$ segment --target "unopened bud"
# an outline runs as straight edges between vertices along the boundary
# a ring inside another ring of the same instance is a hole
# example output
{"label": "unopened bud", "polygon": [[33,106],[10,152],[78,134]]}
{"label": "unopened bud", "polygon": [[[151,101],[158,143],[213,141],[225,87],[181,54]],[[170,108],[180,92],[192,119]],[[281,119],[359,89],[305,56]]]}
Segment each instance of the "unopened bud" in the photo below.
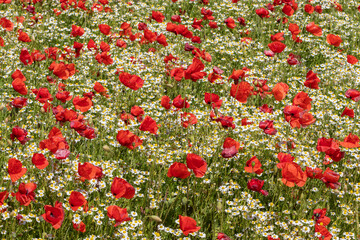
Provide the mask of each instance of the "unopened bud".
{"label": "unopened bud", "polygon": [[184,205],[187,204],[188,200],[186,197],[183,197],[182,202]]}
{"label": "unopened bud", "polygon": [[222,211],[222,203],[219,201],[218,200],[216,207],[217,211],[220,212]]}
{"label": "unopened bud", "polygon": [[13,143],[12,142],[9,138],[7,141],[7,142],[9,146],[12,146]]}
{"label": "unopened bud", "polygon": [[0,111],[4,109],[6,107],[5,104],[1,104],[0,107]]}
{"label": "unopened bud", "polygon": [[109,146],[108,145],[104,145],[103,148],[103,150],[108,151],[110,151],[111,150]]}
{"label": "unopened bud", "polygon": [[46,112],[44,108],[41,108],[40,111],[41,113],[45,113]]}
{"label": "unopened bud", "polygon": [[149,215],[149,219],[158,223],[161,223],[162,222],[161,218],[155,215],[151,215],[150,217]]}

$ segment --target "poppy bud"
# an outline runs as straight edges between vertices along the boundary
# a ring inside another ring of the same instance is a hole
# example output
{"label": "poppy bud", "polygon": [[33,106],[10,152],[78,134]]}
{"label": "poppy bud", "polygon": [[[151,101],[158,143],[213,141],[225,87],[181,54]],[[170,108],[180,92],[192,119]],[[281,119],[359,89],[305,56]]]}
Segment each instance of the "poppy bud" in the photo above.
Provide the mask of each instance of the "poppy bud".
{"label": "poppy bud", "polygon": [[98,132],[98,129],[95,128],[94,131],[94,132],[97,136]]}
{"label": "poppy bud", "polygon": [[222,205],[221,201],[218,201],[216,207],[217,211],[220,212],[222,211]]}
{"label": "poppy bud", "polygon": [[9,120],[8,116],[7,119],[6,117],[4,121],[6,124]]}
{"label": "poppy bud", "polygon": [[186,197],[183,197],[182,202],[184,205],[187,204],[188,200]]}
{"label": "poppy bud", "polygon": [[0,111],[4,109],[5,108],[5,104],[1,104],[0,107]]}
{"label": "poppy bud", "polygon": [[41,108],[40,111],[41,113],[45,113],[46,112],[44,108]]}
{"label": "poppy bud", "polygon": [[111,150],[109,146],[108,145],[104,145],[103,148],[103,150],[108,151],[110,151]]}
{"label": "poppy bud", "polygon": [[7,142],[9,146],[12,146],[12,142],[9,138],[7,141]]}
{"label": "poppy bud", "polygon": [[150,217],[149,215],[149,220],[150,218],[153,222],[154,221],[158,223],[161,223],[162,222],[161,218],[155,215],[151,215]]}

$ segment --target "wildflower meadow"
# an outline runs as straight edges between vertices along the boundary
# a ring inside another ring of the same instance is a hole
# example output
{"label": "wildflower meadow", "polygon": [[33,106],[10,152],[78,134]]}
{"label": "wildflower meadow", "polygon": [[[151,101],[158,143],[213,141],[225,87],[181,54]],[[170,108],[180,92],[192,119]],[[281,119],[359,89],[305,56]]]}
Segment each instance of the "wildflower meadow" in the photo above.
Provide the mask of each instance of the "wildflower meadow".
{"label": "wildflower meadow", "polygon": [[356,0],[0,0],[0,239],[179,239],[232,240],[236,239],[259,240],[331,240],[360,239],[360,2]]}

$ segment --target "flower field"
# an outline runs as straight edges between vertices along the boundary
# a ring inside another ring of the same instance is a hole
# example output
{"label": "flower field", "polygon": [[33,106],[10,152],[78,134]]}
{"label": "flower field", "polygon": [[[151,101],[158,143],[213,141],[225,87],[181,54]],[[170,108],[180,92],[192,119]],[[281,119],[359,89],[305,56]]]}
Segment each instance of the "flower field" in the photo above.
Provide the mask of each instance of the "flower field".
{"label": "flower field", "polygon": [[9,239],[260,239],[277,240],[292,239],[360,239],[360,57],[360,2],[351,0],[56,0],[0,0],[0,239]]}

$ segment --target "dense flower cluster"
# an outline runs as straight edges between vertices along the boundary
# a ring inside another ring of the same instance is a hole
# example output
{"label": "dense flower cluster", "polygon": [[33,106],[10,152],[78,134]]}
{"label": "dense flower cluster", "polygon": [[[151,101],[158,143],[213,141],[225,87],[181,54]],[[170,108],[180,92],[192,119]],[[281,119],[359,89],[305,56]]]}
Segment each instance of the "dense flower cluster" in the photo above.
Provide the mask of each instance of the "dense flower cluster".
{"label": "dense flower cluster", "polygon": [[359,126],[360,78],[359,58],[360,6],[355,1],[295,0],[160,0],[156,1],[74,0],[0,0],[0,102],[0,151],[1,165],[0,204],[1,234],[4,238],[23,239],[183,239],[327,239],[357,239],[360,235],[359,219],[360,185],[359,181],[360,137]]}

